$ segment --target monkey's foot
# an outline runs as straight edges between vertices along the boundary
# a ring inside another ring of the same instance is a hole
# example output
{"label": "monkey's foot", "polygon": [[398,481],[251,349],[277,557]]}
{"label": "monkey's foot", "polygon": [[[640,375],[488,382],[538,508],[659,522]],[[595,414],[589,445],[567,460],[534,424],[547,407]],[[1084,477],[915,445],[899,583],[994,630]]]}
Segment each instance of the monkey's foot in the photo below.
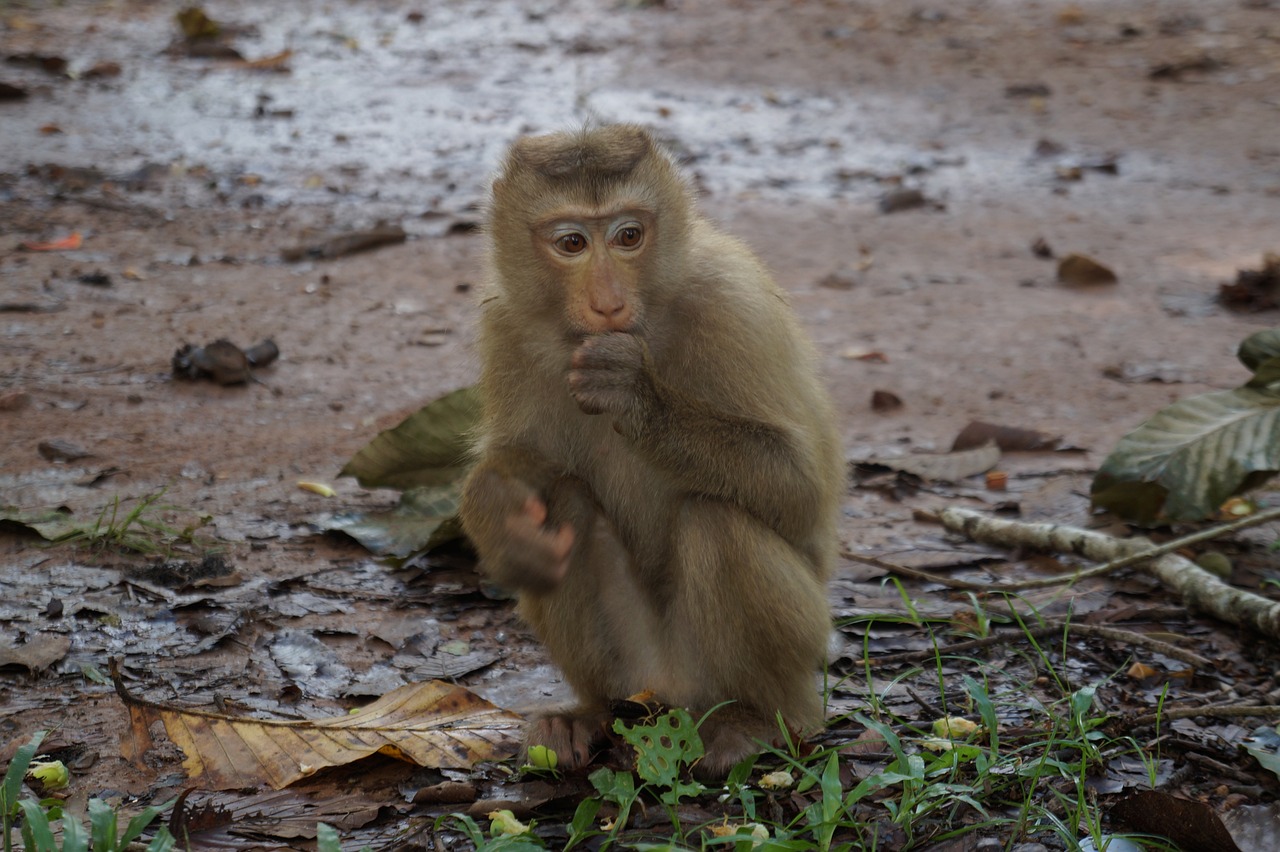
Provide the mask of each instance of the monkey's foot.
{"label": "monkey's foot", "polygon": [[535,719],[530,726],[526,740],[527,746],[542,745],[556,752],[559,767],[571,769],[587,765],[598,749],[606,740],[605,724],[608,720],[608,714],[602,711],[581,709],[567,712],[546,714]]}
{"label": "monkey's foot", "polygon": [[723,779],[738,763],[763,751],[763,745],[774,741],[778,736],[778,729],[775,721],[732,711],[727,707],[706,719],[700,729],[700,734],[704,744],[704,757],[692,769],[693,775],[701,781],[717,781]]}

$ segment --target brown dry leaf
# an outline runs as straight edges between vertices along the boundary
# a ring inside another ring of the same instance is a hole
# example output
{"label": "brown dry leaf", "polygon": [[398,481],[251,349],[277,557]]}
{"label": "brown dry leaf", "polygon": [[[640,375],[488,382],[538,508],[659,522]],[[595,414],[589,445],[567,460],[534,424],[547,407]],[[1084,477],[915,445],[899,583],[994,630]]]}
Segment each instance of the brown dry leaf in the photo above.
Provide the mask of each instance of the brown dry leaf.
{"label": "brown dry leaf", "polygon": [[254,60],[245,60],[235,63],[236,67],[248,70],[279,72],[285,72],[289,71],[288,62],[294,53],[290,48],[276,54]]}
{"label": "brown dry leaf", "polygon": [[1070,254],[1060,260],[1057,272],[1058,282],[1070,287],[1090,287],[1117,283],[1118,277],[1113,270],[1088,256],[1080,254]]}
{"label": "brown dry leaf", "polygon": [[994,468],[1001,458],[1001,451],[995,443],[989,443],[981,447],[941,454],[919,454],[894,457],[875,457],[857,460],[857,463],[877,465],[912,474],[929,481],[940,482],[959,482],[968,477],[983,473]]}
{"label": "brown dry leaf", "polygon": [[76,250],[82,247],[83,241],[82,235],[78,232],[74,232],[63,239],[48,242],[30,241],[23,241],[21,245],[26,251],[51,251]]}
{"label": "brown dry leaf", "polygon": [[168,706],[139,699],[127,693],[113,660],[111,673],[118,693],[130,712],[131,732],[122,739],[122,754],[138,765],[153,743],[149,730],[154,721],[161,721],[170,740],[185,752],[184,767],[190,781],[210,790],[257,787],[265,783],[277,790],[328,767],[349,764],[378,752],[425,767],[463,769],[485,760],[502,760],[516,753],[522,733],[522,717],[493,705],[461,687],[435,680],[396,689],[356,713],[323,719],[295,721],[244,718]]}
{"label": "brown dry leaf", "polygon": [[1062,443],[1061,437],[1033,430],[981,421],[971,421],[956,437],[952,446],[953,452],[984,446],[993,442],[1003,451],[1036,451],[1057,449]]}
{"label": "brown dry leaf", "polygon": [[20,666],[32,672],[43,671],[63,659],[70,650],[72,642],[70,638],[63,634],[39,633],[22,644],[11,644],[8,638],[0,639],[0,666]]}

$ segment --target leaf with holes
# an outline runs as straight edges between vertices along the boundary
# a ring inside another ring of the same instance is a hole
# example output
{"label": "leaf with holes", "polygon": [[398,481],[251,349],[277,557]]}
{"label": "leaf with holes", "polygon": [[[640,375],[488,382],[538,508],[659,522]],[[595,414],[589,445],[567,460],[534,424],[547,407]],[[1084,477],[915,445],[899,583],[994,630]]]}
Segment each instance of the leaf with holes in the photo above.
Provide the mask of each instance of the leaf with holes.
{"label": "leaf with holes", "polygon": [[636,750],[636,769],[642,780],[670,790],[671,796],[663,795],[670,801],[675,801],[682,795],[696,795],[701,789],[701,785],[680,782],[681,767],[692,765],[704,756],[705,750],[696,725],[686,709],[676,708],[645,725],[628,726],[621,719],[614,722],[614,730]]}
{"label": "leaf with holes", "polygon": [[124,756],[139,765],[152,743],[150,726],[160,720],[170,740],[182,750],[189,782],[207,789],[253,788],[266,784],[277,790],[326,768],[347,765],[377,752],[425,767],[466,769],[481,761],[506,759],[518,751],[523,726],[521,717],[490,704],[464,688],[441,681],[412,684],[394,690],[358,712],[330,718],[307,720],[266,720],[199,711],[145,701],[128,694],[113,663],[112,674],[118,694],[130,711],[130,734],[121,739]]}

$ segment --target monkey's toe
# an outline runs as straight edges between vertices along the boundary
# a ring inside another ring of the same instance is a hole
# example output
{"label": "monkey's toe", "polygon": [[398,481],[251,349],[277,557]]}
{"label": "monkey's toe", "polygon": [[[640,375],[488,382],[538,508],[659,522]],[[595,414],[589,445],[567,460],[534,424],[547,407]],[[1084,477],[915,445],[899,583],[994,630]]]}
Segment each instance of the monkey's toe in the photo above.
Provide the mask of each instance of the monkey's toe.
{"label": "monkey's toe", "polygon": [[740,762],[762,751],[762,742],[768,742],[770,727],[767,723],[741,720],[716,722],[715,716],[705,722],[700,730],[704,745],[704,756],[692,769],[693,774],[699,781],[717,781],[722,779]]}
{"label": "monkey's toe", "polygon": [[529,745],[542,745],[556,752],[559,767],[571,769],[587,766],[605,740],[604,724],[606,714],[591,711],[549,714],[536,718],[528,731],[527,741]]}

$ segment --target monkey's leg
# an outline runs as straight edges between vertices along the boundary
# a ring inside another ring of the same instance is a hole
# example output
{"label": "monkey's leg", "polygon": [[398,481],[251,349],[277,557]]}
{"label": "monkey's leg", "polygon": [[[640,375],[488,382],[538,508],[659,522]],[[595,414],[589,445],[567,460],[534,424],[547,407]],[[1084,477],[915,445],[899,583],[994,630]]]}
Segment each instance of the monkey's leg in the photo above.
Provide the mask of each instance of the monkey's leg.
{"label": "monkey's leg", "polygon": [[723,702],[733,702],[713,713],[701,728],[707,755],[697,769],[703,777],[722,777],[734,764],[759,750],[755,740],[769,742],[779,737],[778,713],[792,730],[811,731],[822,724],[822,707],[814,676],[828,643],[830,617],[824,585],[801,555],[772,530],[730,503],[692,499],[682,510],[676,532],[674,599],[665,614],[665,670],[676,675],[669,680],[670,695],[659,690],[659,697],[702,713]]}
{"label": "monkey's leg", "polygon": [[556,751],[561,765],[571,768],[587,764],[596,745],[604,738],[608,701],[637,693],[654,683],[660,661],[654,642],[660,626],[644,592],[634,580],[629,556],[608,520],[602,515],[588,486],[576,477],[561,477],[549,488],[547,504],[549,525],[571,524],[577,534],[566,575],[556,588],[543,594],[527,591],[521,595],[520,609],[576,692],[580,705],[571,710],[546,714],[535,720],[528,731],[527,743],[546,745]]}

